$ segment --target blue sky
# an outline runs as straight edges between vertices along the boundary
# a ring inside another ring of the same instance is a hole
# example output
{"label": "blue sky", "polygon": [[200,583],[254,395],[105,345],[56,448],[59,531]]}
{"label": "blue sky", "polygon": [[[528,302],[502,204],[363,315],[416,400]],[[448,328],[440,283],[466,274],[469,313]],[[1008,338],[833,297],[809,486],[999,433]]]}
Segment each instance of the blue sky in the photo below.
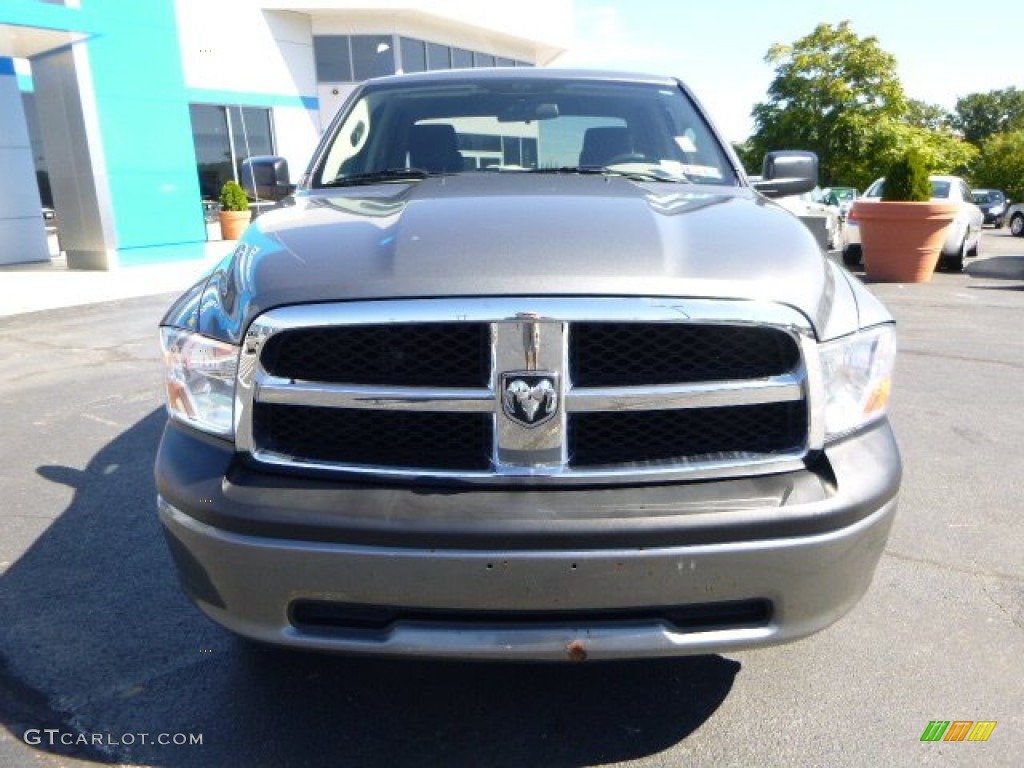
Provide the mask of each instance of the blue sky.
{"label": "blue sky", "polygon": [[953,109],[958,96],[1012,86],[1024,90],[1024,57],[1020,53],[1024,37],[1015,2],[971,3],[956,0],[573,0],[575,35],[568,53],[556,60],[555,66],[596,67],[674,75],[690,85],[729,140],[742,140],[753,130],[749,112],[755,102],[763,100],[775,70],[762,60],[773,43],[791,43],[811,32],[818,23],[850,20],[858,36],[876,36],[882,48],[897,57],[899,75],[908,96]]}

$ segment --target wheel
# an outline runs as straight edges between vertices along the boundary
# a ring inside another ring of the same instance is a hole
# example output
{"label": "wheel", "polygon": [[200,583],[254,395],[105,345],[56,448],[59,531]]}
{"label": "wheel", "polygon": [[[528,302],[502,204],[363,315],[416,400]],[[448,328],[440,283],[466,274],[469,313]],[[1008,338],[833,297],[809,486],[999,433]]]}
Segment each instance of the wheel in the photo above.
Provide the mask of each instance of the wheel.
{"label": "wheel", "polygon": [[952,256],[944,256],[941,262],[941,266],[946,270],[954,272],[961,272],[965,269],[968,250],[967,245],[967,235],[965,234],[958,250],[958,253]]}
{"label": "wheel", "polygon": [[862,256],[861,246],[858,243],[853,245],[850,245],[845,248],[842,255],[844,265],[849,266],[856,266],[861,262]]}
{"label": "wheel", "polygon": [[967,251],[967,256],[972,258],[976,258],[979,256],[981,240],[981,232],[980,230],[973,246]]}
{"label": "wheel", "polygon": [[1024,236],[1024,214],[1018,213],[1011,218],[1009,226],[1011,234],[1015,236]]}

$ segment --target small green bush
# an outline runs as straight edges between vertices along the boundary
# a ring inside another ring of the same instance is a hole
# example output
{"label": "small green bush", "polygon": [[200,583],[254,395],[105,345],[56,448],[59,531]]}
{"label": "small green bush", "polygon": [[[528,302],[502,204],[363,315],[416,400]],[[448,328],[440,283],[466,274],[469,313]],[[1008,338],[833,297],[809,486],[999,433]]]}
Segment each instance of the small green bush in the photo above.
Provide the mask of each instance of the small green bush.
{"label": "small green bush", "polygon": [[895,161],[886,173],[882,201],[927,202],[931,197],[931,185],[929,181],[929,172],[918,152],[911,151],[906,153]]}
{"label": "small green bush", "polygon": [[221,210],[226,211],[249,211],[249,206],[248,199],[244,190],[237,182],[230,180],[223,185],[219,199]]}

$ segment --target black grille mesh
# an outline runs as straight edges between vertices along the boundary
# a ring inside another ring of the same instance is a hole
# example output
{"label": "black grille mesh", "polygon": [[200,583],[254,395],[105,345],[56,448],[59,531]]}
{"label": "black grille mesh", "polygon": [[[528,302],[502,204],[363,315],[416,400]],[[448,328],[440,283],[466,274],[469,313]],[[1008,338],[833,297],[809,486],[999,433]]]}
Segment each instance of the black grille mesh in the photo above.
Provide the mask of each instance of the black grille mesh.
{"label": "black grille mesh", "polygon": [[490,338],[488,325],[476,323],[426,323],[327,327],[284,331],[268,340],[261,357],[262,366],[272,375],[298,380],[369,385],[444,387],[483,387],[488,385],[490,374]]}
{"label": "black grille mesh", "polygon": [[759,378],[782,374],[793,369],[799,361],[799,348],[791,336],[775,328],[747,326],[630,323],[580,323],[570,326],[569,336],[572,385],[584,387],[648,385]]}
{"label": "black grille mesh", "polygon": [[492,418],[489,414],[436,413],[339,409],[257,403],[254,412],[254,437],[261,448],[301,459],[349,464],[452,470],[485,470],[490,467]]}
{"label": "black grille mesh", "polygon": [[568,419],[570,462],[575,467],[642,462],[654,462],[733,452],[763,454],[796,450],[803,445],[806,428],[806,409],[802,401],[771,404],[699,409],[634,412],[602,412],[573,414]]}

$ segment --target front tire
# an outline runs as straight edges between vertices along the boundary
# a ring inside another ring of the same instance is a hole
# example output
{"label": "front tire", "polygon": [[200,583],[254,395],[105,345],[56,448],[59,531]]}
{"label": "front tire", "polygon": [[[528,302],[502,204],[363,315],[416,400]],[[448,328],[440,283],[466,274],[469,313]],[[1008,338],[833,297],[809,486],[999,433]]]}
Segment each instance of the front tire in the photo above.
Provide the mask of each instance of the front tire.
{"label": "front tire", "polygon": [[961,272],[965,269],[968,252],[967,241],[967,235],[965,234],[957,252],[955,255],[942,257],[941,266],[944,270],[954,272]]}
{"label": "front tire", "polygon": [[855,266],[861,263],[862,257],[862,252],[861,245],[850,245],[845,248],[842,255],[844,265],[849,266]]}
{"label": "front tire", "polygon": [[1015,236],[1024,236],[1024,214],[1018,213],[1011,218],[1009,226],[1010,233]]}

